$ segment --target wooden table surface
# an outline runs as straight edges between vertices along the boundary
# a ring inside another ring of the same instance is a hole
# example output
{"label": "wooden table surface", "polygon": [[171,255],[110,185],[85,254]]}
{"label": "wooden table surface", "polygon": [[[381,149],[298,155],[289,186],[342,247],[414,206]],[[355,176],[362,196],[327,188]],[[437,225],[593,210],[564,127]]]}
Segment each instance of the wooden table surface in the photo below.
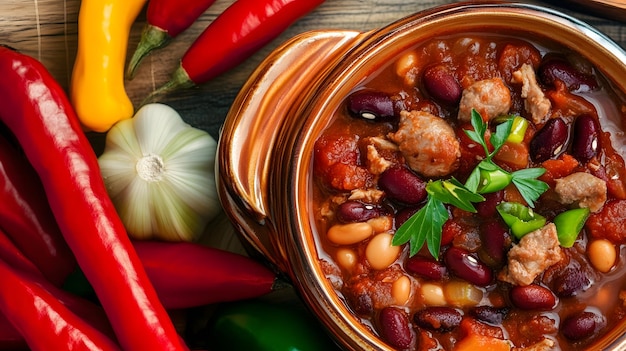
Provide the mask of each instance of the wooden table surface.
{"label": "wooden table surface", "polygon": [[[383,26],[412,13],[443,4],[454,2],[449,0],[430,0],[412,1],[390,0],[332,0],[325,3],[293,25],[284,33],[238,67],[199,87],[166,96],[162,101],[177,109],[185,119],[195,126],[206,130],[214,137],[218,137],[219,129],[237,93],[251,72],[271,50],[289,38],[299,33],[315,29],[345,29],[365,31]],[[77,31],[77,19],[80,0],[1,0],[0,5],[0,43],[9,45],[40,60],[63,86],[67,88],[76,51]],[[154,89],[167,81],[187,48],[209,23],[234,1],[230,0],[217,0],[199,19],[194,25],[171,42],[169,46],[156,52],[144,60],[135,79],[126,83],[127,94],[136,105]],[[577,12],[547,3],[541,4],[561,10],[590,24],[616,41],[626,48],[626,28],[621,22],[588,15],[589,11]],[[135,48],[146,20],[143,12],[134,24],[129,42],[128,57]],[[554,1],[559,4],[574,4],[581,1]],[[614,19],[619,12],[605,11]]]}

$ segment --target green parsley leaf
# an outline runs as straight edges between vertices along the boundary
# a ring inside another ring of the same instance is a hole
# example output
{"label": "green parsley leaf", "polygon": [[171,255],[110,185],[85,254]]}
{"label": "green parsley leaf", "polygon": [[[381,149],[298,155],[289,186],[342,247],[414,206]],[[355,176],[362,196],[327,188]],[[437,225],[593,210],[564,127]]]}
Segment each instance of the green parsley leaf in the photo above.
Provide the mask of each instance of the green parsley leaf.
{"label": "green parsley leaf", "polygon": [[485,134],[487,130],[487,124],[483,120],[480,114],[476,110],[472,109],[471,114],[471,124],[474,130],[464,130],[465,134],[472,140],[477,143],[483,146],[486,156],[489,152],[485,138]]}
{"label": "green parsley leaf", "polygon": [[471,124],[474,130],[463,130],[469,138],[475,142],[479,143],[483,148],[487,159],[491,159],[499,150],[506,141],[511,132],[514,120],[510,116],[503,120],[503,122],[497,125],[495,132],[490,137],[490,142],[494,149],[493,151],[489,152],[488,146],[485,138],[485,134],[488,128],[488,124],[484,121],[479,113],[473,109],[471,113]]}
{"label": "green parsley leaf", "polygon": [[421,209],[398,228],[392,240],[392,245],[402,245],[408,241],[410,248],[410,256],[415,255],[422,247],[426,241],[430,254],[437,259],[439,252],[443,225],[449,217],[448,212],[443,202],[434,197],[428,197],[426,204]]}
{"label": "green parsley leaf", "polygon": [[516,171],[512,173],[512,182],[517,188],[521,195],[531,208],[534,207],[534,202],[550,187],[546,183],[536,178],[544,174],[546,170],[543,168],[530,168]]}
{"label": "green parsley leaf", "polygon": [[467,189],[464,185],[454,178],[447,180],[442,180],[432,181],[427,184],[426,190],[430,196],[438,199],[445,204],[449,204],[466,211],[471,212],[476,212],[476,210],[472,203],[473,202],[479,202],[484,201],[484,198],[480,195],[471,190]]}
{"label": "green parsley leaf", "polygon": [[509,118],[504,122],[497,125],[495,133],[491,135],[490,141],[494,149],[488,156],[489,159],[495,155],[506,141],[510,134],[513,123],[513,119]]}

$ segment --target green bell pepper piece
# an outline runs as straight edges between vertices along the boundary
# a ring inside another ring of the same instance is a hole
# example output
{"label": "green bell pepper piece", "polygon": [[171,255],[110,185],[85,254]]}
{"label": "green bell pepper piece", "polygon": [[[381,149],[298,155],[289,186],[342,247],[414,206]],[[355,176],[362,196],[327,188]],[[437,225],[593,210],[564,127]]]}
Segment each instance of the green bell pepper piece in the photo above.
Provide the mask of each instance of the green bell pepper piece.
{"label": "green bell pepper piece", "polygon": [[512,178],[511,174],[497,167],[493,169],[480,169],[480,180],[478,190],[477,188],[478,193],[483,194],[496,192],[503,189],[508,186],[511,182]]}
{"label": "green bell pepper piece", "polygon": [[587,208],[579,208],[575,209],[571,209],[561,213],[554,218],[553,222],[556,226],[557,234],[560,245],[567,248],[573,246],[574,243],[590,214],[590,210]]}
{"label": "green bell pepper piece", "polygon": [[338,347],[324,330],[319,321],[301,304],[281,304],[265,300],[253,299],[221,304],[217,307],[208,323],[208,337],[207,342],[211,351],[322,351],[339,351]]}
{"label": "green bell pepper piece", "polygon": [[530,208],[519,203],[511,202],[502,202],[495,207],[505,222],[510,228],[512,233],[517,239],[521,239],[524,235],[540,228],[544,226],[546,222],[546,218],[536,213]]}

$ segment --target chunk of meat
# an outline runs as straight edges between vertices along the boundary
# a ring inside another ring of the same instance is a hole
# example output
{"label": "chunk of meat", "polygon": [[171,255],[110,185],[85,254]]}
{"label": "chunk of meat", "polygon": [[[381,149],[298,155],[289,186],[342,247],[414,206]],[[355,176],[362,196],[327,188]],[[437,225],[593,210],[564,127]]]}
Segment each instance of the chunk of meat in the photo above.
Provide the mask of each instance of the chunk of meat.
{"label": "chunk of meat", "polygon": [[556,227],[553,223],[548,223],[543,227],[527,234],[515,245],[511,249],[508,254],[508,263],[500,273],[498,278],[503,281],[508,282],[514,285],[528,285],[532,283],[537,276],[544,272],[547,268],[560,261],[564,256],[561,248],[559,244]]}
{"label": "chunk of meat", "polygon": [[460,145],[453,128],[443,119],[427,112],[421,111],[401,111],[398,131],[389,134],[389,139],[396,143],[410,168],[426,177],[436,177],[448,175],[459,167]]}
{"label": "chunk of meat", "polygon": [[476,109],[481,115],[484,120],[490,120],[501,115],[508,113],[511,107],[512,101],[510,91],[501,78],[493,78],[475,82],[463,91],[459,107],[458,120],[465,122],[470,121],[472,109]]}
{"label": "chunk of meat", "polygon": [[554,190],[557,195],[558,201],[563,204],[575,204],[581,208],[589,208],[590,212],[595,212],[599,211],[607,200],[607,186],[605,181],[591,174],[583,172],[577,172],[555,180],[555,186]]}
{"label": "chunk of meat", "polygon": [[549,118],[549,114],[551,107],[551,103],[537,83],[535,72],[532,66],[528,64],[524,64],[519,70],[513,73],[512,81],[515,83],[521,83],[522,85],[521,95],[524,100],[524,109],[531,115],[532,121],[536,124],[542,124]]}
{"label": "chunk of meat", "polygon": [[364,139],[364,143],[366,144],[366,155],[367,159],[366,164],[368,171],[373,174],[379,175],[398,162],[395,156],[398,149],[398,146],[386,139],[378,137],[369,137]]}
{"label": "chunk of meat", "polygon": [[365,189],[356,189],[352,190],[347,200],[358,200],[363,201],[367,203],[380,203],[382,198],[384,197],[384,191],[378,189],[372,188]]}

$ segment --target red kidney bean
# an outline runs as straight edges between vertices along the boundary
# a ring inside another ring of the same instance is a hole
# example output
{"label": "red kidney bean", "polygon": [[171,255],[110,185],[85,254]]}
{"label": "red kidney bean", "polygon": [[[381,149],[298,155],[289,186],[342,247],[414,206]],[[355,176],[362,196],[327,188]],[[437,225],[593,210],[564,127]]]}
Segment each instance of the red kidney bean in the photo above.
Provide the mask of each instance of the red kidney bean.
{"label": "red kidney bean", "polygon": [[556,295],[560,297],[568,297],[573,296],[578,292],[583,290],[589,286],[591,282],[579,265],[569,266],[557,273],[552,282],[552,288]]}
{"label": "red kidney bean", "polygon": [[580,340],[591,336],[604,325],[604,321],[602,317],[590,311],[581,311],[564,319],[561,324],[560,330],[564,336],[571,340]]}
{"label": "red kidney bean", "polygon": [[417,175],[405,167],[391,167],[382,173],[379,178],[378,183],[379,187],[383,190],[390,199],[406,204],[417,204],[423,201],[427,197],[426,188],[426,183]]}
{"label": "red kidney bean", "polygon": [[509,312],[509,308],[503,307],[499,308],[492,306],[477,306],[470,310],[469,314],[478,320],[492,324],[500,324],[504,319]]}
{"label": "red kidney bean", "polygon": [[396,230],[398,228],[418,211],[421,207],[406,207],[401,209],[396,213],[395,218],[395,226]]}
{"label": "red kidney bean", "polygon": [[343,223],[358,222],[363,222],[376,217],[380,216],[381,212],[377,206],[370,204],[363,203],[359,201],[347,201],[338,206],[337,212],[337,219]]}
{"label": "red kidney bean", "polygon": [[548,288],[534,284],[524,286],[513,286],[510,291],[510,296],[512,303],[520,309],[531,310],[548,310],[553,308],[556,303],[556,298],[552,292]]}
{"label": "red kidney bean", "polygon": [[441,306],[430,306],[418,311],[414,315],[414,321],[416,325],[429,330],[438,331],[449,331],[459,326],[462,319],[462,314],[454,308]]}
{"label": "red kidney bean", "polygon": [[348,98],[347,106],[349,112],[352,116],[374,121],[380,121],[393,119],[396,116],[394,107],[394,103],[391,97],[383,92],[364,90],[351,94]]}
{"label": "red kidney bean", "polygon": [[503,190],[491,193],[482,194],[485,199],[486,200],[475,204],[475,206],[478,215],[484,218],[493,218],[497,213],[496,207],[499,203],[503,201],[504,197],[504,191]]}
{"label": "red kidney bean", "polygon": [[505,259],[507,247],[507,243],[510,237],[509,228],[502,222],[498,220],[486,220],[481,226],[481,231],[482,247],[486,254],[493,260],[495,264],[501,264]]}
{"label": "red kidney bean", "polygon": [[548,121],[534,136],[529,145],[531,156],[532,159],[537,162],[542,162],[558,155],[562,151],[563,151],[569,135],[568,127],[564,120],[560,118],[553,118]]}
{"label": "red kidney bean", "polygon": [[405,261],[405,269],[408,273],[432,280],[439,280],[445,277],[447,272],[446,268],[442,263],[431,258],[424,257],[420,256],[413,256]]}
{"label": "red kidney bean", "polygon": [[599,85],[594,76],[589,74],[584,73],[578,70],[568,62],[565,58],[556,56],[548,56],[541,64],[538,70],[538,76],[541,82],[549,86],[553,86],[556,80],[563,82],[570,91],[586,92],[598,89]]}
{"label": "red kidney bean", "polygon": [[586,114],[577,117],[574,122],[573,129],[572,148],[571,152],[574,157],[581,162],[586,163],[595,156],[596,156],[599,148],[599,142],[598,131],[599,129],[595,120],[591,115]]}
{"label": "red kidney bean", "polygon": [[470,253],[462,249],[454,247],[450,247],[444,254],[444,260],[447,267],[454,275],[471,283],[472,284],[480,286],[487,286],[492,280],[492,272],[488,266],[487,266]]}
{"label": "red kidney bean", "polygon": [[386,307],[381,310],[379,317],[379,320],[381,336],[384,340],[392,346],[401,349],[408,349],[413,343],[413,334],[407,314],[403,311],[397,308],[391,307]]}
{"label": "red kidney bean", "polygon": [[423,74],[423,82],[424,86],[433,99],[448,105],[453,105],[459,102],[462,94],[462,88],[450,70],[445,65],[437,64],[426,68]]}

